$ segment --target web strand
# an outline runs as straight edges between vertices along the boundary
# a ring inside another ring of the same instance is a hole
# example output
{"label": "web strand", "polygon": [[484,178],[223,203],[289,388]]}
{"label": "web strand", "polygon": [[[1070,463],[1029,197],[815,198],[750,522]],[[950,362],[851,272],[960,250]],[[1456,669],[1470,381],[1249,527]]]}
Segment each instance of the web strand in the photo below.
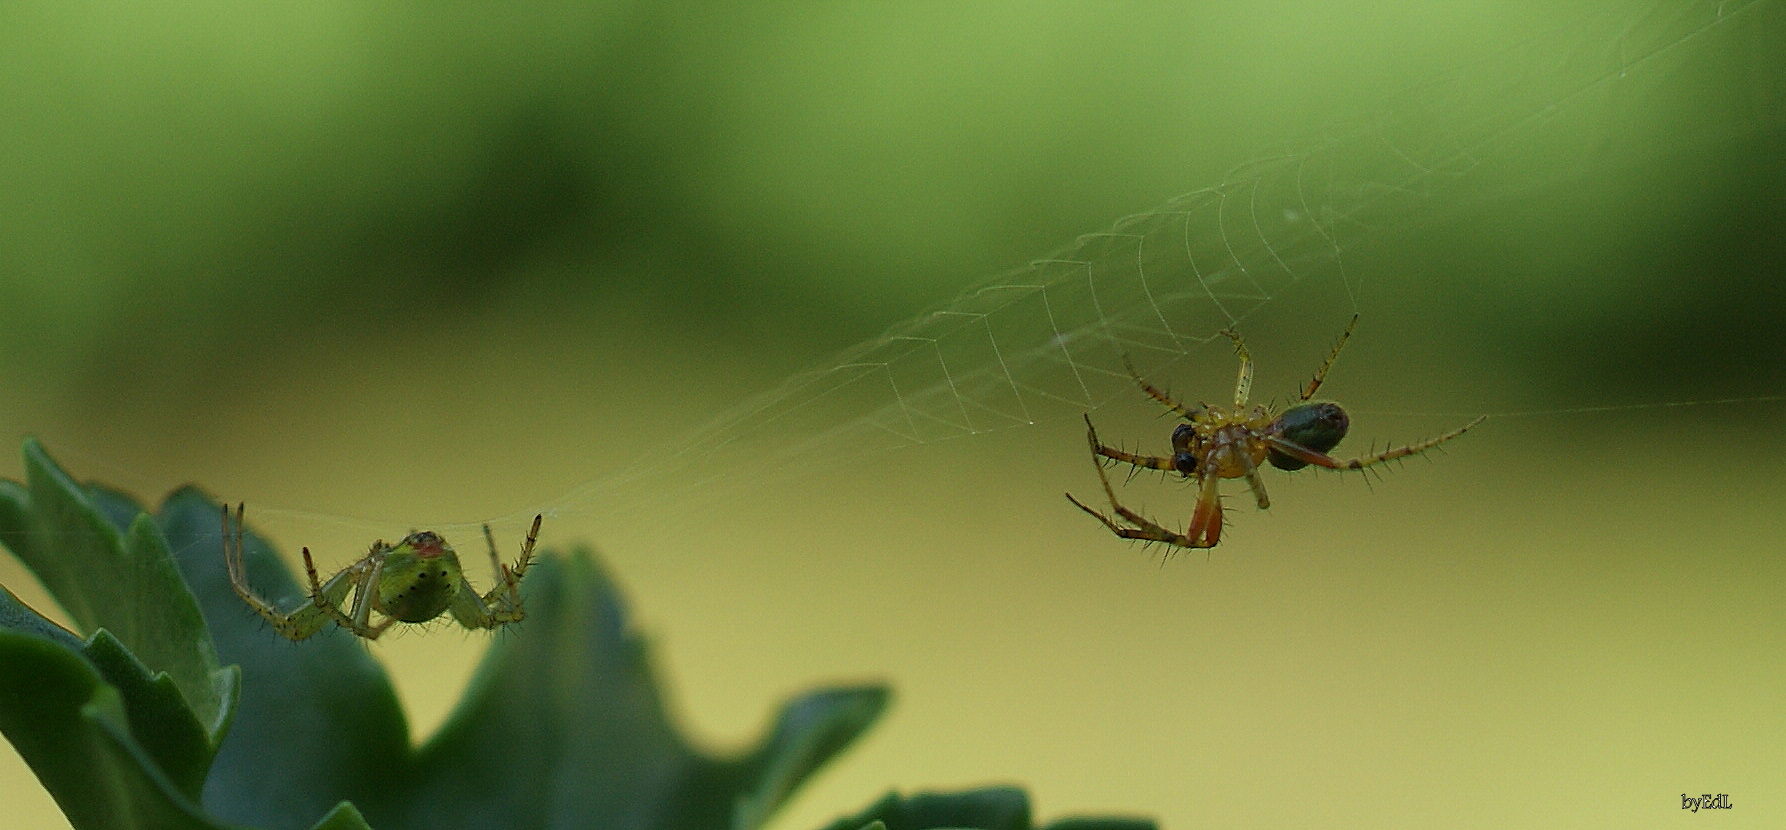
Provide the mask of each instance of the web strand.
{"label": "web strand", "polygon": [[719,417],[686,439],[554,502],[560,510],[616,509],[623,493],[644,487],[660,499],[732,475],[881,452],[1077,417],[1133,390],[1127,363],[1149,375],[1193,358],[1228,330],[1293,297],[1339,297],[1327,316],[1339,322],[1358,310],[1367,286],[1347,272],[1343,252],[1360,241],[1413,222],[1440,200],[1454,204],[1557,178],[1592,163],[1620,139],[1618,124],[1640,116],[1665,95],[1678,63],[1716,50],[1712,37],[1766,2],[1666,2],[1592,26],[1562,29],[1412,88],[1370,117],[1335,126],[1234,168],[1222,181],[1078,239],[1046,257],[973,286],[945,304],[898,324]]}

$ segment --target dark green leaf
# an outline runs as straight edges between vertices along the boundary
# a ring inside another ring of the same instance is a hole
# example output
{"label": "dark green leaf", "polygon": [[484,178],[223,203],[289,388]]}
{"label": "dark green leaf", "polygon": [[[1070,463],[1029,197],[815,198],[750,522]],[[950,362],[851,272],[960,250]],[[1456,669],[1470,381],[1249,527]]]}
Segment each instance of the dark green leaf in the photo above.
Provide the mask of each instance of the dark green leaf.
{"label": "dark green leaf", "polygon": [[673,730],[650,672],[645,644],[632,628],[616,591],[586,551],[567,557],[546,557],[526,578],[528,619],[501,635],[477,673],[464,701],[420,755],[413,796],[388,816],[363,806],[381,828],[431,828],[454,822],[461,827],[585,827],[618,830],[687,830],[728,827],[743,798],[756,798],[760,813],[780,802],[801,778],[859,734],[882,709],[887,692],[879,688],[820,692],[789,707],[769,744],[741,761],[721,761],[698,756]]}
{"label": "dark green leaf", "polygon": [[[12,487],[0,494],[8,504],[0,514],[7,543],[85,633],[105,628],[132,654],[154,672],[166,672],[207,731],[212,744],[219,739],[227,717],[226,702],[233,694],[234,675],[221,669],[196,603],[173,564],[161,536],[149,520],[139,518],[124,536],[95,505],[88,490],[67,477],[34,440],[26,440],[24,454],[28,485],[24,492]],[[115,511],[116,501],[107,496],[106,503]]]}
{"label": "dark green leaf", "polygon": [[1157,822],[1148,818],[1129,816],[1109,816],[1107,817],[1070,817],[1057,820],[1046,825],[1042,830],[1157,830]]}
{"label": "dark green leaf", "polygon": [[871,686],[816,691],[787,705],[765,745],[747,763],[741,778],[756,783],[739,804],[732,825],[733,830],[754,830],[764,824],[804,780],[871,726],[885,709],[891,695],[885,686]]}
{"label": "dark green leaf", "polygon": [[[1032,830],[1030,810],[1026,794],[1015,787],[992,787],[956,793],[920,793],[907,797],[892,792],[857,815],[840,819],[825,830],[865,830],[874,826],[878,830],[937,830],[941,828],[974,828],[978,830]],[[1133,817],[1073,817],[1048,824],[1043,830],[1156,830],[1153,820]]]}
{"label": "dark green leaf", "polygon": [[214,752],[205,729],[188,707],[166,673],[151,674],[106,629],[100,629],[85,650],[85,656],[107,683],[117,689],[135,740],[156,763],[156,767],[172,781],[186,797],[196,800],[199,796]]}
{"label": "dark green leaf", "polygon": [[341,802],[338,806],[314,826],[311,830],[371,830],[356,807],[350,802]]}
{"label": "dark green leaf", "polygon": [[74,652],[81,652],[85,645],[77,636],[37,613],[4,586],[0,586],[0,629],[35,635],[49,639]]}
{"label": "dark green leaf", "polygon": [[169,830],[218,830],[226,826],[211,820],[160,769],[133,736],[130,709],[117,688],[103,682],[93,665],[58,639],[11,629],[0,630],[0,729],[27,762],[77,830],[130,830],[134,828],[165,828]]}
{"label": "dark green leaf", "polygon": [[974,828],[978,830],[1031,830],[1028,799],[1021,789],[1010,787],[994,787],[958,793],[919,793],[908,797],[891,792],[857,815],[835,821],[825,830],[859,830],[873,823],[882,823],[886,830],[933,830],[937,828]]}

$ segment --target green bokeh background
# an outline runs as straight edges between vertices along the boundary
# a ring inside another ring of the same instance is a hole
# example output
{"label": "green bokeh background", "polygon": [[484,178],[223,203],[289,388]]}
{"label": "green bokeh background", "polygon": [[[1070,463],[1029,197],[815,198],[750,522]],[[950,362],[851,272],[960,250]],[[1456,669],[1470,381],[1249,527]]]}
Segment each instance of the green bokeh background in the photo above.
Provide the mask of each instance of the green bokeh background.
{"label": "green bokeh background", "polygon": [[[155,497],[190,480],[249,508],[289,555],[301,544],[345,562],[374,537],[495,517],[498,536],[516,540],[527,512],[693,430],[729,406],[992,275],[1200,186],[1274,147],[1417,99],[1416,83],[1475,84],[1470,67],[1513,48],[1540,83],[1572,57],[1520,47],[1561,26],[1595,49],[1591,21],[1622,4],[1030,2],[969,4],[365,3],[7,4],[0,25],[0,436],[38,435],[72,471]],[[1135,810],[1184,826],[1648,826],[1675,819],[1681,793],[1731,792],[1737,826],[1786,820],[1786,687],[1781,416],[1786,385],[1786,12],[1766,1],[1679,48],[1620,100],[1554,159],[1544,130],[1484,161],[1485,174],[1345,252],[1362,322],[1327,391],[1354,409],[1356,448],[1438,431],[1475,412],[1517,413],[1379,481],[1308,474],[1272,477],[1272,514],[1239,503],[1222,548],[1155,566],[1059,499],[1095,487],[1075,419],[868,459],[849,455],[766,486],[606,510],[599,495],[546,526],[545,541],[599,544],[657,640],[674,703],[697,736],[722,749],[753,735],[776,700],[816,680],[886,677],[901,693],[891,719],[796,803],[779,827],[813,827],[885,791],[1015,781],[1031,788],[1041,813]],[[1330,275],[1280,298],[1314,312],[1249,327],[1262,394],[1295,389],[1353,310]],[[424,733],[453,701],[484,640],[441,631],[377,644]],[[61,820],[16,756],[0,758],[0,798],[32,828]],[[1158,447],[1167,431],[1142,402],[1099,411],[1109,436]],[[1181,523],[1188,497],[1138,481],[1141,505]],[[1217,354],[1213,374],[1172,380],[1195,396],[1225,396],[1232,372]],[[42,608],[42,594],[9,558],[0,579]],[[1656,404],[1769,396],[1776,400],[1688,408]]]}

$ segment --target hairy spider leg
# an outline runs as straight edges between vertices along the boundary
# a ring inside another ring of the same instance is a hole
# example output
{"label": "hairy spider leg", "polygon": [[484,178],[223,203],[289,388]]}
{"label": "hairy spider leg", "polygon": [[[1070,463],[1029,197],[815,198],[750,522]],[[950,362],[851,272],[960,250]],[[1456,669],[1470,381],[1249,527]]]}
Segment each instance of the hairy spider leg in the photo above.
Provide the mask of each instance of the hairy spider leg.
{"label": "hairy spider leg", "polygon": [[1119,504],[1103,466],[1099,463],[1096,467],[1102,485],[1113,510],[1137,527],[1126,527],[1107,515],[1083,503],[1069,493],[1065,495],[1070,502],[1105,525],[1110,531],[1121,538],[1152,542],[1161,542],[1185,548],[1201,548],[1214,547],[1219,539],[1222,522],[1221,509],[1217,487],[1218,478],[1210,475],[1199,476],[1199,496],[1191,525],[1184,534],[1173,531]]}
{"label": "hairy spider leg", "polygon": [[1461,427],[1429,440],[1388,450],[1374,455],[1343,460],[1336,459],[1326,454],[1314,451],[1277,436],[1266,436],[1265,440],[1285,454],[1318,466],[1338,470],[1358,470],[1388,461],[1422,453],[1460,436],[1486,420],[1488,416],[1481,416]]}
{"label": "hairy spider leg", "polygon": [[1326,376],[1352,334],[1358,320],[1358,316],[1355,312],[1347,327],[1337,341],[1326,358],[1312,378],[1302,391],[1300,397],[1300,401],[1309,401],[1324,382]]}
{"label": "hairy spider leg", "polygon": [[1095,460],[1100,456],[1109,458],[1143,468],[1172,472],[1178,471],[1173,459],[1159,456],[1146,456],[1130,453],[1117,448],[1101,444],[1087,414],[1085,418],[1088,428],[1088,442],[1094,457],[1094,463],[1102,473],[1102,465]]}
{"label": "hairy spider leg", "polygon": [[[244,602],[272,625],[278,633],[293,641],[306,639],[321,630],[331,618],[327,611],[313,603],[288,614],[282,612],[252,589],[247,580],[244,552],[244,504],[238,503],[232,532],[228,505],[222,507],[222,540],[225,563],[232,589]],[[314,597],[315,575],[312,570],[311,579]]]}
{"label": "hairy spider leg", "polygon": [[1135,381],[1145,394],[1187,420],[1195,420],[1204,410],[1203,406],[1195,409],[1186,406],[1172,398],[1169,394],[1153,385],[1141,377],[1126,354],[1123,356],[1125,367],[1131,378]]}
{"label": "hairy spider leg", "polygon": [[[396,618],[388,617],[381,623],[375,626],[371,624],[371,614],[374,608],[380,578],[387,558],[378,552],[369,554],[348,570],[358,574],[353,578],[354,598],[351,617],[352,621],[351,630],[368,640],[375,640],[387,629],[397,622]],[[349,573],[344,572],[335,579],[347,580]]]}
{"label": "hairy spider leg", "polygon": [[1218,544],[1224,521],[1219,488],[1220,477],[1212,473],[1204,473],[1199,478],[1199,493],[1190,525],[1185,533],[1193,543],[1187,546],[1194,548],[1213,548]]}
{"label": "hairy spider leg", "polygon": [[[519,585],[532,560],[543,516],[537,514],[523,542],[521,552],[516,563],[512,568],[500,562],[491,528],[486,524],[484,529],[492,563],[500,569],[498,575],[507,587],[505,594],[518,608],[519,604]],[[498,592],[494,589],[486,597],[486,602],[493,602]]]}
{"label": "hairy spider leg", "polygon": [[[369,639],[374,639],[393,623],[390,619],[376,627],[370,626],[370,594],[381,570],[382,556],[390,547],[378,540],[366,556],[319,585],[317,573],[308,547],[302,549],[308,576],[312,584],[312,601],[340,625]],[[348,611],[342,611],[350,591],[354,592],[354,602]]]}
{"label": "hairy spider leg", "polygon": [[1094,467],[1113,510],[1137,527],[1125,527],[1107,515],[1086,505],[1070,494],[1065,494],[1071,503],[1098,520],[1119,537],[1136,540],[1162,542],[1186,548],[1214,547],[1219,538],[1222,522],[1222,512],[1218,489],[1219,477],[1208,473],[1199,475],[1199,496],[1190,526],[1184,534],[1177,533],[1120,504],[1099,457],[1107,457],[1140,467],[1170,471],[1177,471],[1171,459],[1135,455],[1102,445],[1088,416],[1088,442],[1094,455]]}
{"label": "hairy spider leg", "polygon": [[519,596],[519,583],[531,562],[543,516],[537,515],[524,542],[516,565],[512,569],[501,561],[492,532],[488,524],[484,525],[489,557],[498,581],[491,591],[481,596],[462,577],[448,610],[455,620],[468,629],[489,628],[522,620],[525,615]]}
{"label": "hairy spider leg", "polygon": [[1247,404],[1253,379],[1253,366],[1251,358],[1237,330],[1230,328],[1220,332],[1232,340],[1239,360],[1238,374],[1234,396],[1234,407],[1237,412],[1243,410]]}
{"label": "hairy spider leg", "polygon": [[1271,503],[1258,466],[1251,455],[1246,453],[1240,453],[1241,461],[1249,487],[1255,498],[1258,508],[1262,510],[1269,509]]}

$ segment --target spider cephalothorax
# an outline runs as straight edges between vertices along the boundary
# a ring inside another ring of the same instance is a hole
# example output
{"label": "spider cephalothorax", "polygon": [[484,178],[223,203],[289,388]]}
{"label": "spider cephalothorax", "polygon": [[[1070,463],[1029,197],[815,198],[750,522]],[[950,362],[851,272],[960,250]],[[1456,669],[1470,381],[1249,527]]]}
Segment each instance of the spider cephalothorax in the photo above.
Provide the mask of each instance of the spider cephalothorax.
{"label": "spider cephalothorax", "polygon": [[[1239,335],[1231,330],[1222,332],[1233,341],[1240,364],[1232,408],[1204,405],[1189,408],[1129,370],[1143,392],[1186,419],[1173,430],[1170,457],[1137,455],[1101,443],[1087,415],[1088,440],[1103,488],[1116,515],[1134,525],[1128,527],[1068,494],[1066,498],[1121,537],[1190,548],[1210,548],[1218,544],[1223,523],[1218,483],[1223,479],[1246,478],[1260,510],[1271,505],[1259,472],[1264,463],[1289,472],[1311,465],[1341,470],[1354,470],[1423,452],[1458,436],[1480,423],[1483,417],[1437,438],[1359,458],[1338,460],[1326,455],[1343,439],[1349,428],[1349,417],[1337,403],[1312,400],[1356,324],[1356,316],[1302,392],[1296,404],[1277,414],[1265,405],[1247,406],[1253,372],[1251,359]],[[1198,482],[1198,497],[1191,521],[1184,533],[1175,532],[1119,504],[1104,468],[1105,457],[1141,468],[1173,472]]]}
{"label": "spider cephalothorax", "polygon": [[[302,549],[309,585],[307,602],[290,612],[282,612],[252,590],[247,581],[243,550],[243,507],[238,504],[232,534],[230,510],[223,509],[223,546],[231,585],[243,601],[271,623],[278,633],[292,640],[303,640],[317,633],[331,621],[368,640],[376,639],[395,622],[424,623],[447,614],[466,629],[487,629],[522,620],[525,615],[518,587],[531,561],[542,517],[536,516],[514,567],[501,563],[489,525],[484,526],[490,561],[500,582],[488,593],[479,595],[466,580],[456,551],[439,535],[431,531],[414,531],[395,545],[376,541],[365,556],[322,582],[307,548]],[[385,617],[376,623],[371,618],[375,611]]]}

